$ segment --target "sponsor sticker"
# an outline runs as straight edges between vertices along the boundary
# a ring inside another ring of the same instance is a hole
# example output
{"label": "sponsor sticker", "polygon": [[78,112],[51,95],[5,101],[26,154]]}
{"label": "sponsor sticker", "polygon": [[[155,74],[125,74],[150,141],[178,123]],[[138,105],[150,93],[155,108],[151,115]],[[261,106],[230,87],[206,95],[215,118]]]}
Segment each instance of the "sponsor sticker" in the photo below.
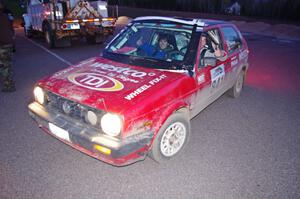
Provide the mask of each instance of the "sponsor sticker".
{"label": "sponsor sticker", "polygon": [[148,75],[148,73],[141,71],[136,70],[128,67],[120,67],[108,64],[100,63],[97,62],[93,64],[90,66],[101,69],[108,72],[112,72],[124,75],[133,77],[134,78],[142,78]]}
{"label": "sponsor sticker", "polygon": [[153,86],[154,86],[163,80],[167,78],[168,77],[164,74],[163,74],[158,77],[153,79],[146,84],[143,85],[135,90],[124,97],[125,99],[129,101],[140,95],[142,93],[147,90]]}
{"label": "sponsor sticker", "polygon": [[122,90],[124,87],[124,85],[119,81],[111,77],[109,77],[105,75],[94,73],[75,73],[68,76],[68,80],[75,84],[92,90],[101,91],[111,92],[118,91]]}
{"label": "sponsor sticker", "polygon": [[210,71],[211,77],[211,86],[214,88],[218,87],[221,83],[223,80],[225,76],[225,69],[223,64],[215,68]]}

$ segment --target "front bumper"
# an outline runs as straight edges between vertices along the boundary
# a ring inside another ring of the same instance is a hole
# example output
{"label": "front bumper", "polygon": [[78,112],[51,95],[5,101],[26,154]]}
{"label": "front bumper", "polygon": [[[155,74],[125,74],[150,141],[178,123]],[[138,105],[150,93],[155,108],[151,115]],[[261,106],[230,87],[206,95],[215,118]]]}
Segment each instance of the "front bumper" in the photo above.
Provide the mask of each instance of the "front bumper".
{"label": "front bumper", "polygon": [[[128,137],[124,139],[117,139],[100,133],[97,130],[55,110],[50,110],[36,102],[34,102],[28,105],[30,115],[39,125],[43,130],[65,143],[82,152],[95,158],[116,166],[123,166],[144,159],[147,153],[151,141],[153,137],[153,131],[146,132],[133,136]],[[111,151],[109,154],[105,154],[96,149],[95,145],[107,148]],[[67,138],[58,134],[61,132],[53,132],[57,130],[50,127],[50,125],[55,126],[59,130],[61,129],[63,132],[68,134]]]}

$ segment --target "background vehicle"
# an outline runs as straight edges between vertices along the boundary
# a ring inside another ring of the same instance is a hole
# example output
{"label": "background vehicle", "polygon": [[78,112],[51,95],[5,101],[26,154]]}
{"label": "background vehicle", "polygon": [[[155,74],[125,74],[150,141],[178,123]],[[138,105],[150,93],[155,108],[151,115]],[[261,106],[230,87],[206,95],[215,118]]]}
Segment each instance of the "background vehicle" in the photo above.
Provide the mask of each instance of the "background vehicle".
{"label": "background vehicle", "polygon": [[108,12],[107,1],[67,0],[28,0],[27,13],[23,15],[24,25],[24,32],[27,37],[31,37],[35,33],[43,33],[49,48],[52,48],[58,46],[67,46],[71,44],[72,38],[76,38],[85,37],[88,43],[97,43],[102,42],[104,35],[112,34],[115,28],[116,16],[110,17],[108,15],[116,15],[117,12]]}

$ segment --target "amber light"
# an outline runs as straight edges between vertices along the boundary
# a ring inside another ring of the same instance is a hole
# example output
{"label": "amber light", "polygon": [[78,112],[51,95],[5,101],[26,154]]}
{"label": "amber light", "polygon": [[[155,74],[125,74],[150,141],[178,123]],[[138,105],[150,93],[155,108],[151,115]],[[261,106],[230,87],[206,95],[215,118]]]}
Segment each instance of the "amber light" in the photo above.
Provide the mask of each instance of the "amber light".
{"label": "amber light", "polygon": [[66,23],[78,23],[80,21],[78,20],[66,20]]}
{"label": "amber light", "polygon": [[96,20],[94,19],[83,19],[82,22],[94,22]]}
{"label": "amber light", "polygon": [[100,152],[104,154],[109,155],[111,154],[111,149],[98,145],[95,144],[94,146],[94,150],[95,149]]}
{"label": "amber light", "polygon": [[102,21],[114,21],[114,18],[102,18]]}

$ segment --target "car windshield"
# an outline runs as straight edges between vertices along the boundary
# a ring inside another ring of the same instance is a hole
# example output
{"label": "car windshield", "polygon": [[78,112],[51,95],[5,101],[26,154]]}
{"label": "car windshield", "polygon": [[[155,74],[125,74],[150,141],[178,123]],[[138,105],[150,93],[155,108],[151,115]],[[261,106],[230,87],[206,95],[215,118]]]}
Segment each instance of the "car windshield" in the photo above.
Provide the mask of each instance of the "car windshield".
{"label": "car windshield", "polygon": [[134,60],[144,60],[148,61],[147,67],[161,68],[157,66],[158,65],[153,66],[153,62],[168,63],[166,62],[172,63],[176,62],[176,64],[183,62],[187,54],[189,45],[192,37],[193,26],[174,23],[158,23],[141,22],[137,23],[134,23],[130,25],[105,48],[104,55],[108,53],[110,58],[117,58],[117,60],[122,62],[122,57],[125,61],[127,59]]}

